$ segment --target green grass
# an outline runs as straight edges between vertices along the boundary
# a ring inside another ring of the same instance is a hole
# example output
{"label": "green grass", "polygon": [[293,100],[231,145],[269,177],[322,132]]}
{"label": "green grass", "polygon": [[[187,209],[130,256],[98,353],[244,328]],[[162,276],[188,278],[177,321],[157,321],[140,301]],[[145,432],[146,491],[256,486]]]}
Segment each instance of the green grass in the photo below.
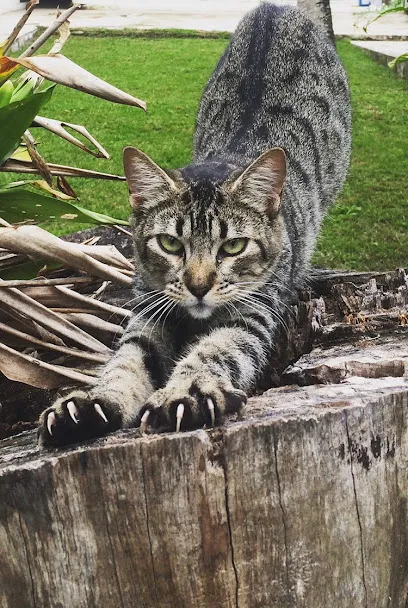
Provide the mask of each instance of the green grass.
{"label": "green grass", "polygon": [[[227,43],[227,39],[106,37],[100,38],[73,37],[66,47],[65,54],[90,71],[147,102],[149,114],[134,108],[112,104],[59,86],[43,115],[85,125],[111,154],[111,162],[94,159],[52,135],[39,130],[33,131],[41,144],[39,151],[51,162],[75,165],[113,173],[121,173],[121,151],[125,145],[136,145],[164,167],[180,167],[190,161],[195,117],[202,89]],[[361,51],[351,46],[347,40],[340,40],[337,47],[349,74],[352,93],[354,131],[352,164],[345,190],[325,221],[314,261],[321,266],[360,269],[386,269],[408,265],[408,176],[407,153],[408,129],[408,82],[397,79],[388,69],[376,64]],[[126,185],[112,182],[76,179],[70,181],[81,197],[81,204],[97,211],[124,218],[129,214]],[[65,224],[53,227],[58,233],[79,227]]]}
{"label": "green grass", "polygon": [[[118,87],[146,101],[148,106],[148,114],[137,108],[114,104],[58,86],[51,101],[43,110],[44,115],[77,124],[84,124],[108,151],[112,160],[106,161],[93,158],[56,137],[41,130],[33,130],[34,135],[41,144],[38,149],[47,160],[63,164],[71,164],[105,172],[122,174],[122,148],[127,145],[137,146],[154,158],[157,163],[166,167],[180,167],[190,162],[195,116],[202,90],[211,72],[227,43],[226,39],[139,39],[117,38],[91,39],[76,36],[65,48],[65,54],[87,69]],[[127,188],[125,184],[105,181],[73,179],[69,181],[79,195],[82,204],[96,211],[124,218],[129,215]],[[57,226],[56,232],[73,230],[65,224]]]}
{"label": "green grass", "polygon": [[408,82],[397,78],[389,69],[376,63],[346,40],[338,41],[338,49],[349,76],[352,97],[353,115],[353,141],[352,160],[348,178],[343,192],[325,220],[314,262],[327,267],[346,267],[361,270],[389,269],[408,266]]}

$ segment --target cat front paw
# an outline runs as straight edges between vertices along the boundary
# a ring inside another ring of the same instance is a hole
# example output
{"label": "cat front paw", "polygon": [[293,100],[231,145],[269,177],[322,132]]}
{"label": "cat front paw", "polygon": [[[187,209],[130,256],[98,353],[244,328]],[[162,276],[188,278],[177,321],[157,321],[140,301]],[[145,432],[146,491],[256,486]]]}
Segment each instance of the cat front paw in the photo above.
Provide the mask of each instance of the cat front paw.
{"label": "cat front paw", "polygon": [[210,427],[221,422],[225,414],[240,413],[247,400],[246,394],[242,391],[234,388],[231,382],[220,377],[198,378],[180,378],[174,377],[165,387],[154,392],[140,411],[140,433],[145,433],[148,426],[157,431],[173,431],[186,430],[204,427]]}
{"label": "cat front paw", "polygon": [[106,402],[103,397],[99,398],[94,391],[76,390],[63,397],[58,398],[55,403],[41,414],[38,426],[38,437],[40,446],[47,447],[54,447],[67,445],[103,435],[121,428],[122,424],[122,416],[119,406]]}

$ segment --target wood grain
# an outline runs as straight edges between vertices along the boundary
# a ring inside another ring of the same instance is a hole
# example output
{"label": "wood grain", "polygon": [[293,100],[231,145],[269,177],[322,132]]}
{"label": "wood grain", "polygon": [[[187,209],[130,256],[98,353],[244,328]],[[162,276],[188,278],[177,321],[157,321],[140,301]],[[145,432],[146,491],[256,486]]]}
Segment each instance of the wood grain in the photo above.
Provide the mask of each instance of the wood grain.
{"label": "wood grain", "polygon": [[94,608],[174,608],[178,607],[301,608],[403,608],[407,599],[408,579],[407,461],[408,457],[408,384],[405,376],[373,378],[350,376],[337,384],[280,387],[250,400],[245,421],[229,421],[224,427],[208,431],[140,437],[135,429],[66,450],[39,453],[32,432],[0,443],[0,583],[2,608]]}

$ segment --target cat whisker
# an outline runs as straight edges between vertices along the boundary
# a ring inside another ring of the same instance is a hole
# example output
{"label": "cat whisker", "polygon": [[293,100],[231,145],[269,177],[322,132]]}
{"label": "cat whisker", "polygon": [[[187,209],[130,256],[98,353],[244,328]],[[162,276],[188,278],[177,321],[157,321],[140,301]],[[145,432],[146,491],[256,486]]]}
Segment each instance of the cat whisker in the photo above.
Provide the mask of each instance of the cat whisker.
{"label": "cat whisker", "polygon": [[159,290],[151,290],[153,291],[145,292],[133,298],[132,298],[123,304],[122,307],[126,307],[127,305],[132,303],[136,301],[137,299],[142,298],[151,294],[158,294],[162,292]]}
{"label": "cat whisker", "polygon": [[[235,306],[233,302],[230,301],[224,304],[229,309],[231,308],[233,312],[236,312],[242,319],[245,325],[247,332],[248,330],[248,326],[247,322],[245,318],[239,309]],[[230,311],[230,316],[232,316],[232,315]]]}
{"label": "cat whisker", "polygon": [[162,331],[161,336],[163,342],[164,340],[164,328],[168,317],[174,309],[178,306],[178,302],[173,302],[172,305],[167,312],[162,324]]}
{"label": "cat whisker", "polygon": [[141,318],[142,318],[148,313],[155,308],[167,300],[167,296],[162,296],[162,297],[155,301],[150,303],[143,309],[133,317],[131,318],[132,322],[136,321]]}
{"label": "cat whisker", "polygon": [[155,323],[152,328],[149,335],[148,341],[150,341],[151,336],[152,332],[154,329],[157,319],[156,318],[158,314],[159,316],[159,320],[164,310],[164,312],[165,312],[170,303],[167,299],[159,308],[152,313],[144,325],[139,335],[143,335],[144,331],[153,320],[156,319]]}
{"label": "cat whisker", "polygon": [[[132,308],[129,310],[133,313],[136,309],[137,307],[141,306],[146,302],[159,295],[161,292],[157,290],[154,290],[154,292],[148,292],[146,293],[151,293],[154,295],[151,295],[145,298],[145,299],[138,303]],[[119,324],[119,327],[122,327],[125,322],[129,320],[126,316]],[[129,300],[128,303],[129,303],[140,297],[146,296],[146,294],[140,294],[142,295],[138,296],[132,300]],[[138,315],[132,316],[130,320],[133,321]],[[114,337],[114,340],[116,340],[117,335],[117,331]],[[150,304],[155,304],[155,302],[151,302]],[[145,310],[141,312],[143,312],[147,309],[143,309]]]}
{"label": "cat whisker", "polygon": [[289,329],[284,319],[279,312],[267,305],[250,299],[241,295],[237,297],[238,302],[239,301],[256,312],[263,314],[270,315],[275,321],[277,320],[283,327],[287,335],[289,334]]}
{"label": "cat whisker", "polygon": [[297,295],[295,291],[292,290],[284,285],[280,283],[275,282],[253,281],[249,281],[247,282],[237,282],[236,285],[255,285],[257,284],[262,287],[265,286],[270,286],[275,288],[279,291],[284,291],[291,295],[292,296],[297,299]]}
{"label": "cat whisker", "polygon": [[[137,303],[131,310],[133,312],[138,308],[143,306],[145,303],[154,298],[158,298],[160,296],[162,297],[166,295],[163,291],[158,291],[157,293],[147,297],[143,300]],[[154,301],[152,302],[150,302],[150,304],[154,304],[156,302]]]}
{"label": "cat whisker", "polygon": [[293,316],[293,309],[286,303],[280,298],[276,297],[272,297],[269,295],[263,292],[257,290],[253,292],[251,292],[255,295],[265,298],[271,302],[272,302],[279,306],[282,306],[287,309],[288,313]]}
{"label": "cat whisker", "polygon": [[[154,302],[149,304],[146,308],[141,311],[136,315],[132,317],[130,321],[128,326],[128,330],[132,331],[132,326],[137,326],[137,322],[148,314],[152,311],[154,311],[153,313],[154,317],[156,313],[155,309],[168,299],[166,296],[163,296]],[[150,321],[150,317],[148,321]]]}
{"label": "cat whisker", "polygon": [[[163,311],[161,313],[154,323],[152,328],[151,328],[149,336],[148,341],[150,341],[156,325],[160,323],[161,319],[163,319],[164,315],[166,315],[166,318],[174,306],[175,302],[169,301],[159,310]],[[162,328],[162,336],[163,334],[165,320],[164,318]]]}

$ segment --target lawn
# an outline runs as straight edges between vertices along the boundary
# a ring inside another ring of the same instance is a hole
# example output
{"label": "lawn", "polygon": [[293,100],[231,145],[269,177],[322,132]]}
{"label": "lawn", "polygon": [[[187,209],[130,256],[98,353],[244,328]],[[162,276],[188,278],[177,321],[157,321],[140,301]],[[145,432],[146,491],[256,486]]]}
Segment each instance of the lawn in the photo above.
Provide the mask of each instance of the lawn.
{"label": "lawn", "polygon": [[[94,159],[53,136],[38,130],[34,132],[41,143],[39,150],[51,163],[72,164],[107,172],[121,173],[121,150],[126,145],[136,145],[164,167],[180,167],[190,161],[195,117],[202,89],[227,43],[227,39],[106,37],[102,38],[73,37],[66,47],[65,54],[100,77],[146,101],[148,105],[148,115],[138,109],[109,103],[59,87],[43,113],[47,116],[85,125],[111,154],[111,162]],[[408,135],[408,82],[399,80],[386,68],[378,65],[346,40],[338,42],[338,49],[349,75],[352,94],[354,127],[353,156],[347,184],[337,204],[326,219],[314,261],[321,266],[360,269],[388,269],[408,265],[408,165],[407,161]],[[124,184],[103,181],[71,180],[84,206],[119,217],[128,216],[127,190]],[[73,225],[53,226],[57,232],[73,230]]]}

